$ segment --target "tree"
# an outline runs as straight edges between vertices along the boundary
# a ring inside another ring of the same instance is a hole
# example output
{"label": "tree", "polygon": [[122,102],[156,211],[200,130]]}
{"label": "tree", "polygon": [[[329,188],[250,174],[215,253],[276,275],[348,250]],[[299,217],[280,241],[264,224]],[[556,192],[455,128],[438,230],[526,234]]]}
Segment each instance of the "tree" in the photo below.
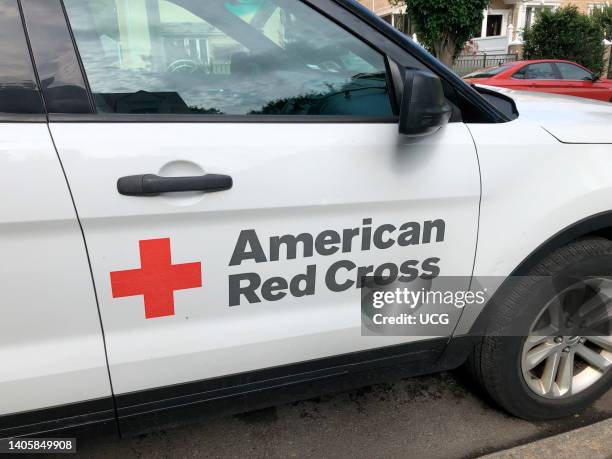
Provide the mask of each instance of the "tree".
{"label": "tree", "polygon": [[604,31],[604,35],[606,40],[612,40],[612,5],[608,6],[605,6],[601,8],[596,8],[593,13],[593,18],[599,25]]}
{"label": "tree", "polygon": [[524,31],[524,59],[563,59],[576,62],[595,72],[601,72],[603,65],[604,46],[603,42],[604,36],[602,28],[595,19],[579,12],[577,6],[571,5],[553,11],[545,9],[538,16],[534,25]]}
{"label": "tree", "polygon": [[483,17],[483,12],[489,4],[491,0],[390,0],[393,5],[406,5],[408,14],[415,25],[418,40],[434,55],[449,67],[453,65],[454,61],[458,57],[467,41],[480,33]]}

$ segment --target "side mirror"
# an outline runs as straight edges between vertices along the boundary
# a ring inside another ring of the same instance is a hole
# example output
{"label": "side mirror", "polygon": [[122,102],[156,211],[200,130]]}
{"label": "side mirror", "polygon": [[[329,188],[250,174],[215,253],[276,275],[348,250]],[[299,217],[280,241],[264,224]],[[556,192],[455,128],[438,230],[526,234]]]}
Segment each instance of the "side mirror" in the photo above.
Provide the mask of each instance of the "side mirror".
{"label": "side mirror", "polygon": [[426,71],[409,69],[406,75],[400,110],[399,125],[399,133],[410,136],[423,136],[435,133],[443,126],[449,122],[452,112],[452,107],[446,102],[441,80],[433,74]]}
{"label": "side mirror", "polygon": [[592,81],[595,82],[599,81],[601,77],[600,73],[593,73],[592,76]]}

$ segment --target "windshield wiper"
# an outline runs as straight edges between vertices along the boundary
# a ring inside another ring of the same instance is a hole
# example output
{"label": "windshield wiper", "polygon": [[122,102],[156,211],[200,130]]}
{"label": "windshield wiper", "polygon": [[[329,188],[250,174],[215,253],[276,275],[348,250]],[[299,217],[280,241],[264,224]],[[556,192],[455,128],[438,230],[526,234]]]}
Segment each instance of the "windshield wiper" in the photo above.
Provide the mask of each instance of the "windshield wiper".
{"label": "windshield wiper", "polygon": [[364,79],[379,78],[386,79],[386,75],[385,72],[374,72],[370,73],[366,72],[362,72],[352,76],[351,79]]}

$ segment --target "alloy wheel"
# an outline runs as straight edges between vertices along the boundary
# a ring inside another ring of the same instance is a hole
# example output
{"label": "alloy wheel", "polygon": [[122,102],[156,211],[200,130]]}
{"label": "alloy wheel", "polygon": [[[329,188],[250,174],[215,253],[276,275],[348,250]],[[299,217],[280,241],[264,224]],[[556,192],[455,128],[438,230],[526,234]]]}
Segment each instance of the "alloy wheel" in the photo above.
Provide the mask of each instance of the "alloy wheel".
{"label": "alloy wheel", "polygon": [[523,347],[521,362],[523,376],[528,386],[535,394],[548,398],[564,398],[572,396],[592,386],[612,368],[612,338],[610,334],[610,325],[612,321],[612,280],[601,278],[580,279],[560,292],[545,306],[531,326]]}

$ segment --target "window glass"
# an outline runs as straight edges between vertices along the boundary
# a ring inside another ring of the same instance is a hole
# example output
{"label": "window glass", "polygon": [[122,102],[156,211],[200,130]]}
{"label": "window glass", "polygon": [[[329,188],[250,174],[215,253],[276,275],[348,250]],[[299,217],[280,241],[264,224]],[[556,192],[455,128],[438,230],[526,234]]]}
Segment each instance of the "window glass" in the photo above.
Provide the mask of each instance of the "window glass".
{"label": "window glass", "polygon": [[392,112],[383,57],[352,35],[297,0],[84,0],[66,0],[65,4],[98,110],[105,113],[250,115],[322,115],[391,116]]}
{"label": "window glass", "polygon": [[0,0],[0,113],[43,114],[41,99],[35,81],[35,77],[18,7],[16,0]]}
{"label": "window glass", "polygon": [[539,80],[551,80],[558,79],[553,67],[550,63],[538,63],[536,64],[531,64],[524,67],[515,73],[512,78],[518,79]]}
{"label": "window glass", "polygon": [[463,78],[489,78],[505,71],[509,69],[513,64],[505,64],[498,66],[479,70],[464,76]]}
{"label": "window glass", "polygon": [[91,113],[92,109],[81,70],[60,0],[21,0],[21,3],[36,66],[47,111],[51,113]]}
{"label": "window glass", "polygon": [[572,64],[566,63],[556,63],[557,66],[561,74],[562,79],[567,80],[592,80],[592,74],[584,69],[578,66]]}

